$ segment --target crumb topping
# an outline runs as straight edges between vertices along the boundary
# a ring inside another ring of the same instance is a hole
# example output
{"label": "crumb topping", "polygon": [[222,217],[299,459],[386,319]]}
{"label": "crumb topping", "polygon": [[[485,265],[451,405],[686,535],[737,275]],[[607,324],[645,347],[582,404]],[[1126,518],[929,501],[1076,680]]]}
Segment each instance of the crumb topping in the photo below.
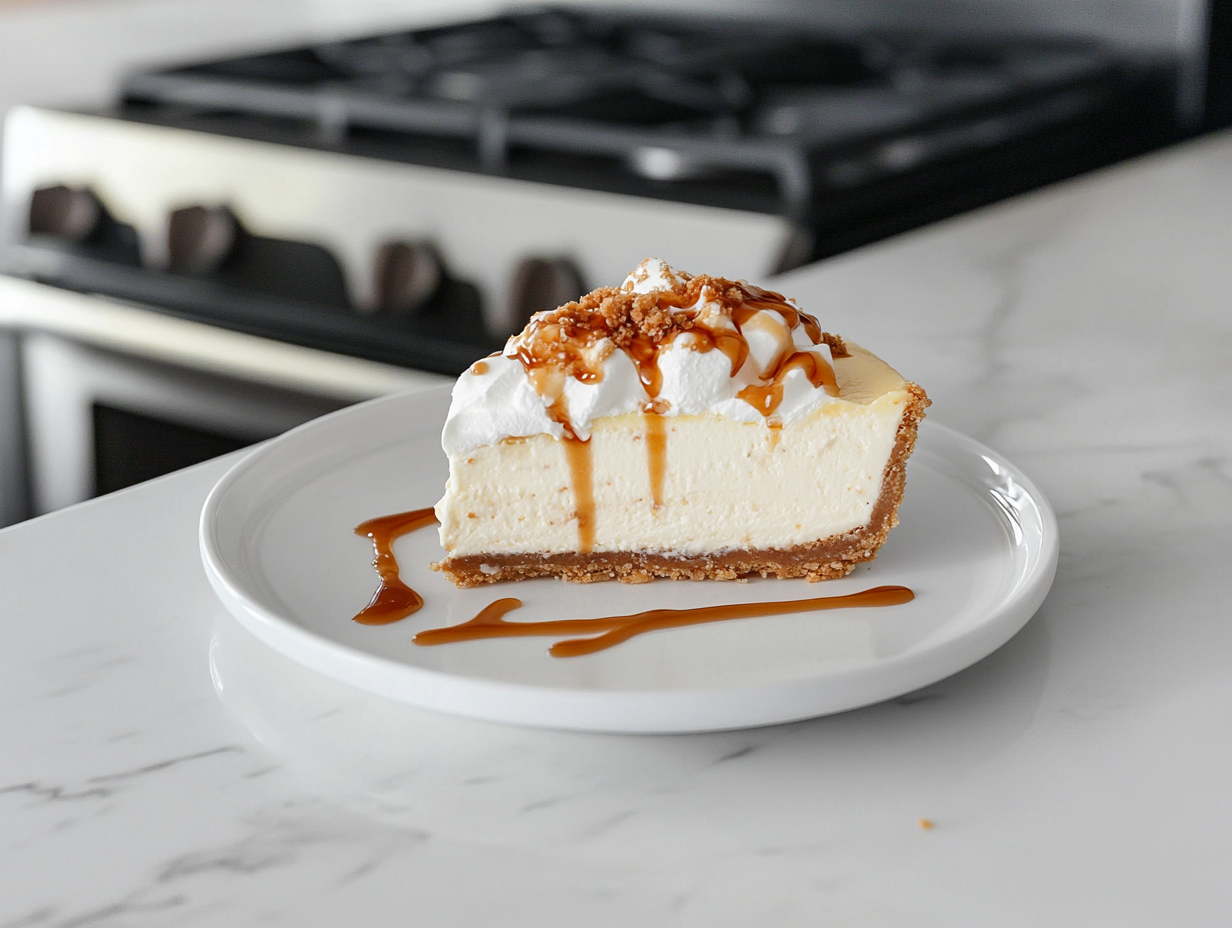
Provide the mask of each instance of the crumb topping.
{"label": "crumb topping", "polygon": [[[592,343],[602,338],[610,338],[617,347],[628,348],[639,336],[657,344],[669,342],[679,334],[699,326],[699,310],[706,307],[728,320],[736,321],[741,307],[754,311],[769,308],[788,313],[791,325],[817,326],[816,320],[793,305],[780,294],[754,287],[746,283],[705,275],[681,275],[681,284],[676,287],[639,293],[626,286],[599,288],[552,311],[536,314],[518,340],[534,340],[537,335],[549,332],[564,339]],[[644,280],[646,270],[639,268]]]}
{"label": "crumb topping", "polygon": [[[729,358],[734,378],[751,353],[744,328],[767,317],[776,318],[784,348],[771,368],[757,372],[772,395],[788,369],[805,367],[814,386],[831,388],[835,380],[825,361],[809,352],[795,350],[790,332],[802,328],[812,345],[828,345],[834,358],[849,356],[841,338],[821,331],[818,321],[780,294],[744,282],[708,275],[693,275],[673,270],[655,259],[646,259],[620,287],[601,287],[552,311],[537,313],[520,334],[511,339],[505,353],[520,360],[536,390],[557,408],[564,375],[592,384],[603,379],[602,364],[616,350],[624,351],[636,365],[650,403],[657,399],[659,386],[658,355],[678,337],[691,332],[688,347],[703,352],[717,349]],[[758,407],[768,416],[777,402],[759,397]]]}

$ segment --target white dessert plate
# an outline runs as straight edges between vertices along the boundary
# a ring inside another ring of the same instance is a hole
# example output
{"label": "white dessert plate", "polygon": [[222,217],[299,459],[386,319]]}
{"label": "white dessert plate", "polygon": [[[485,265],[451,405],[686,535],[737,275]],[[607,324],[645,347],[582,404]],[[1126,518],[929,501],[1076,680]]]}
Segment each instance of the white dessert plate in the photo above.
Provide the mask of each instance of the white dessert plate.
{"label": "white dessert plate", "polygon": [[[548,579],[459,591],[428,566],[442,554],[434,526],[406,535],[394,546],[403,579],[426,599],[419,613],[389,626],[364,626],[351,621],[377,588],[370,542],[352,531],[369,518],[433,505],[441,495],[448,465],[438,441],[450,397],[447,388],[381,398],[316,420],[258,448],[220,479],[204,506],[199,538],[206,574],[226,609],[263,642],[317,671],[389,698],[449,713],[519,724],[597,731],[686,732],[729,729],[787,722],[869,705],[929,685],[978,661],[1005,643],[1035,613],[1052,583],[1058,552],[1056,520],[1045,498],[1010,462],[967,437],[929,421],[922,425],[899,522],[877,559],[838,581],[683,582],[570,584]],[[622,615],[654,608],[678,608],[846,594],[889,583],[912,588],[916,599],[903,605],[752,618],[653,632],[583,658],[550,657],[550,638],[503,638],[426,647],[411,642],[417,631],[467,621],[494,599],[515,596],[525,604],[509,621]]]}

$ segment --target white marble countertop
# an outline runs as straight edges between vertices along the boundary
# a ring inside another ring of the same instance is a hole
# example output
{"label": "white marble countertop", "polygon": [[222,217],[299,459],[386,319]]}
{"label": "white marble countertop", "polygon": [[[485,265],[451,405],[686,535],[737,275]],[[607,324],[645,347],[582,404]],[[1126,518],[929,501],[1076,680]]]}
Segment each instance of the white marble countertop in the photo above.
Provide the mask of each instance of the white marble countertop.
{"label": "white marble countertop", "polygon": [[1232,923],[1232,573],[1232,205],[1232,137],[1185,147],[792,274],[780,284],[834,329],[876,350],[930,390],[933,419],[960,428],[1013,458],[1049,495],[1059,515],[1063,550],[1055,587],[1037,617],[1003,649],[974,667],[908,698],[838,716],[768,729],[700,736],[623,737],[553,733],[474,723],[398,706],[317,677],[264,648],[230,620],[210,592],[197,559],[198,508],[227,461],[209,463],[0,533],[0,926],[292,925],[525,925],[1212,926]]}

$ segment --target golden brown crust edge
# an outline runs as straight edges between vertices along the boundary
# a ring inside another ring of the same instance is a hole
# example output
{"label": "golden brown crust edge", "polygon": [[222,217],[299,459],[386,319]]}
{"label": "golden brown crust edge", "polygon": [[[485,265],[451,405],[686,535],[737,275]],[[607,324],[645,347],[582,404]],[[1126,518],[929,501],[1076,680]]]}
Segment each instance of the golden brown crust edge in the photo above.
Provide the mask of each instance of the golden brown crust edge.
{"label": "golden brown crust edge", "polygon": [[758,575],[783,579],[802,578],[815,581],[844,577],[860,563],[873,558],[897,522],[897,511],[904,495],[907,461],[915,447],[919,423],[930,401],[921,387],[909,382],[903,386],[909,396],[896,435],[896,441],[883,476],[882,487],[868,524],[856,531],[785,549],[734,550],[709,555],[682,556],[637,552],[609,552],[545,554],[489,554],[447,558],[433,566],[459,587],[552,576],[573,582],[617,581],[640,584],[656,578],[699,580],[732,580]]}

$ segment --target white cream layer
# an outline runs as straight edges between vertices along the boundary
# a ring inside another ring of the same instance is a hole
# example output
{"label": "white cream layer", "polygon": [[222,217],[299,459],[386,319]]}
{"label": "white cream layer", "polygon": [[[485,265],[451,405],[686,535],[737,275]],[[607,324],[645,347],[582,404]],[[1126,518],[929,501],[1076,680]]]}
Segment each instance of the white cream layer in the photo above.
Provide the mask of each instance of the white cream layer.
{"label": "white cream layer", "polygon": [[[485,359],[483,374],[470,369],[456,381],[441,443],[447,455],[459,454],[509,438],[543,434],[561,438],[565,429],[548,415],[550,400],[535,393],[519,360],[503,355]],[[718,350],[696,351],[686,333],[660,353],[658,363],[663,379],[659,397],[665,416],[712,414],[747,423],[766,422],[763,414],[736,394],[759,379],[751,375],[757,366],[754,341],[750,339],[750,358],[734,378],[729,358]],[[589,437],[594,419],[642,411],[650,398],[639,380],[635,364],[623,351],[614,350],[602,364],[603,379],[590,385],[570,376],[565,378],[564,399],[572,429],[583,441]],[[786,425],[811,414],[814,410],[837,399],[811,384],[805,371],[793,368],[783,377],[784,396],[773,417],[776,421]],[[828,363],[833,362],[827,345],[795,347],[817,353]]]}
{"label": "white cream layer", "polygon": [[[736,395],[745,387],[762,382],[762,374],[773,370],[783,355],[795,351],[815,351],[831,366],[833,362],[828,345],[813,345],[801,326],[792,331],[778,311],[762,310],[741,328],[749,347],[748,358],[734,377],[728,357],[718,350],[698,351],[700,341],[686,332],[660,352],[657,363],[662,374],[659,409],[667,416],[711,414],[747,423],[765,422],[764,414]],[[541,434],[561,438],[565,429],[547,414],[551,398],[536,394],[520,361],[510,356],[518,344],[516,335],[505,349],[509,354],[494,356],[466,371],[456,382],[441,442],[447,455],[459,454],[512,437],[528,437]],[[605,357],[600,381],[586,384],[569,375],[565,378],[564,401],[574,433],[584,440],[589,437],[594,419],[643,411],[649,399],[632,359],[605,339],[590,349]],[[783,399],[773,415],[777,423],[790,424],[834,400],[823,388],[814,388],[803,370],[793,369],[785,374]],[[693,310],[707,316],[709,307],[704,301]],[[658,275],[650,280],[656,287],[669,283]]]}

